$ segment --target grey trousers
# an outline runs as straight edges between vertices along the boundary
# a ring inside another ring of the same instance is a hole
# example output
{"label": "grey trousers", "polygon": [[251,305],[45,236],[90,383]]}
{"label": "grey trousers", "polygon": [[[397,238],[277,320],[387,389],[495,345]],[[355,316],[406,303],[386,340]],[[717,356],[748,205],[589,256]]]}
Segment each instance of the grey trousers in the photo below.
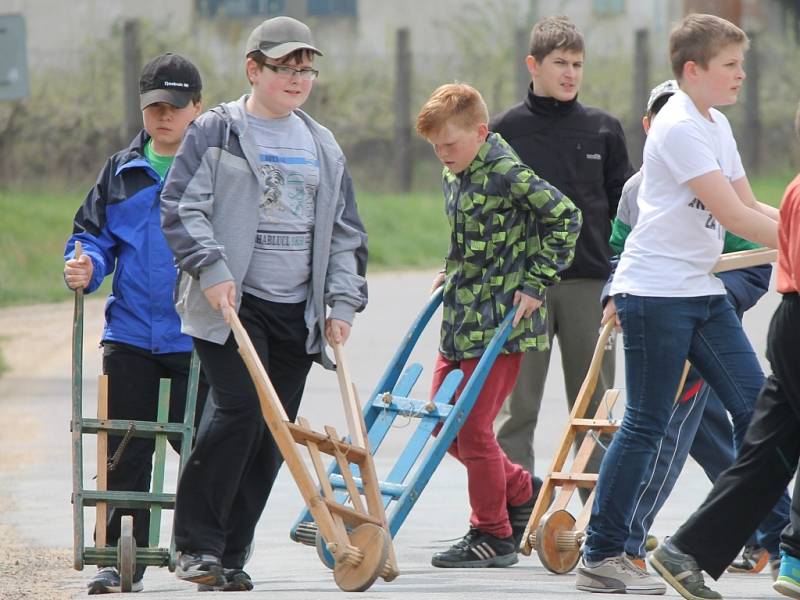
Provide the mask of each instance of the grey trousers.
{"label": "grey trousers", "polygon": [[[605,281],[593,279],[574,279],[561,282],[547,289],[545,302],[548,310],[548,336],[552,344],[553,337],[557,336],[562,358],[562,363],[568,406],[571,410],[589,367],[599,333],[601,316],[600,297]],[[530,351],[525,354],[515,388],[504,404],[495,421],[498,441],[511,461],[534,473],[534,437],[550,360],[550,350],[542,351]],[[588,413],[593,415],[606,390],[613,387],[615,362],[613,350],[607,350]],[[603,456],[603,448],[597,448],[587,467],[587,472],[597,473]],[[560,416],[546,418],[545,426],[563,430],[567,422]],[[584,436],[580,435],[576,437],[575,448],[579,446]],[[588,497],[588,491],[580,488],[583,501]],[[611,439],[604,436],[600,438],[606,446]]]}

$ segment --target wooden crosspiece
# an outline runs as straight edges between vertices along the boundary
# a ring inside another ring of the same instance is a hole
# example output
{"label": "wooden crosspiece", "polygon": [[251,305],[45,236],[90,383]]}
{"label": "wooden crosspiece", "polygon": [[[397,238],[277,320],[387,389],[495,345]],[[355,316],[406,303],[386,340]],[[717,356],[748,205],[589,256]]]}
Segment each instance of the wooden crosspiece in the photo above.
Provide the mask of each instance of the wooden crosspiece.
{"label": "wooden crosspiece", "polygon": [[[226,314],[245,364],[255,385],[264,419],[319,529],[325,548],[334,558],[334,579],[339,588],[345,591],[365,591],[380,577],[389,582],[399,574],[374,465],[367,438],[366,429],[354,386],[350,378],[341,345],[334,345],[339,383],[349,432],[349,441],[339,436],[335,428],[326,425],[323,433],[312,430],[306,418],[299,417],[296,424],[290,421],[246,332],[234,311],[228,310]],[[339,466],[351,504],[347,506],[337,502],[323,463],[322,454],[333,456]],[[299,451],[298,445],[306,446],[316,478],[310,472]],[[359,483],[353,475],[354,464],[358,469]]]}

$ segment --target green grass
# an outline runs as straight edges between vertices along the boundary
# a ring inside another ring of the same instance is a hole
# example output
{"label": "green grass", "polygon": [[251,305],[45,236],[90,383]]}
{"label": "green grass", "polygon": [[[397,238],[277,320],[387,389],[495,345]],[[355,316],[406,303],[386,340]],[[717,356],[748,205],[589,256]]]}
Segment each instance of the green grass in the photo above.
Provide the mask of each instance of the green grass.
{"label": "green grass", "polygon": [[416,268],[437,268],[441,266],[449,244],[448,226],[444,212],[444,203],[441,195],[417,193],[408,195],[392,195],[358,194],[359,212],[364,222],[369,238],[369,272]]}
{"label": "green grass", "polygon": [[58,193],[12,191],[0,191],[0,212],[3,224],[0,230],[0,294],[0,306],[19,304],[65,300],[71,296],[64,284],[62,276],[64,244],[71,231],[72,218],[80,202],[79,196]]}
{"label": "green grass", "polygon": [[751,185],[757,199],[767,204],[774,206],[779,206],[784,190],[791,180],[795,177],[796,173],[788,172],[762,177],[756,177],[751,180]]}
{"label": "green grass", "polygon": [[[64,286],[62,276],[63,264],[62,255],[64,243],[71,231],[72,218],[82,199],[83,192],[0,191],[0,213],[2,217],[0,232],[0,300],[0,306],[67,300],[73,296]],[[370,253],[369,272],[421,268],[436,268],[440,266],[448,245],[449,236],[440,192],[397,195],[358,193],[359,210],[368,233]],[[793,174],[782,173],[770,176],[754,178],[752,184],[757,197],[776,206]],[[108,283],[98,293],[107,293]]]}
{"label": "green grass", "polygon": [[[11,191],[0,191],[0,213],[3,217],[0,238],[0,307],[40,302],[51,302],[71,299],[72,295],[62,281],[64,243],[71,232],[74,214],[82,200],[82,193]],[[387,195],[359,193],[358,198],[359,210],[368,232],[370,252],[369,269],[371,273],[392,269],[433,268],[440,265],[448,244],[447,224],[443,212],[443,202],[437,194]],[[108,277],[98,294],[108,293]]]}

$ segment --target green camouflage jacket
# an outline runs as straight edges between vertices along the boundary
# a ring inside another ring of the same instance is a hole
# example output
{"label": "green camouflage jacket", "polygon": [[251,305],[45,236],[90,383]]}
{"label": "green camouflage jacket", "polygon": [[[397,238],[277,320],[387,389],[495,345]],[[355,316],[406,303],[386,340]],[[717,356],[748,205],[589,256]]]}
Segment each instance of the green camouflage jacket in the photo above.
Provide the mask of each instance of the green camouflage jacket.
{"label": "green camouflage jacket", "polygon": [[[516,290],[543,300],[546,287],[558,281],[558,272],[570,266],[582,221],[581,213],[570,200],[524,165],[512,149],[498,134],[490,133],[472,163],[461,174],[454,174],[446,167],[443,172],[443,190],[451,233],[450,248],[446,261],[440,353],[451,360],[475,358],[481,355],[512,304]],[[504,353],[547,349],[549,344],[546,332],[546,307],[542,306],[528,319],[523,319],[512,332],[503,349]]]}

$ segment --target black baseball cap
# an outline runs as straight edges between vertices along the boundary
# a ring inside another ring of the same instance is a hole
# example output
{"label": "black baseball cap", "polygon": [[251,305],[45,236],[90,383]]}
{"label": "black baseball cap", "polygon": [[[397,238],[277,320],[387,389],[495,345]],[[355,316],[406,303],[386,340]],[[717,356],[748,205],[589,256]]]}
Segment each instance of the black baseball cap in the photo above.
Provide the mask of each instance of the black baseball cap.
{"label": "black baseball cap", "polygon": [[318,55],[324,54],[315,47],[310,30],[304,23],[290,17],[278,16],[264,21],[254,29],[248,37],[245,54],[249,56],[250,52],[259,51],[269,58],[278,59],[300,49],[306,49]]}
{"label": "black baseball cap", "polygon": [[189,60],[177,54],[171,53],[165,53],[151,60],[142,70],[139,83],[141,111],[151,104],[162,102],[170,104],[178,108],[183,108],[188,104],[194,95],[202,90],[202,83],[199,71]]}

